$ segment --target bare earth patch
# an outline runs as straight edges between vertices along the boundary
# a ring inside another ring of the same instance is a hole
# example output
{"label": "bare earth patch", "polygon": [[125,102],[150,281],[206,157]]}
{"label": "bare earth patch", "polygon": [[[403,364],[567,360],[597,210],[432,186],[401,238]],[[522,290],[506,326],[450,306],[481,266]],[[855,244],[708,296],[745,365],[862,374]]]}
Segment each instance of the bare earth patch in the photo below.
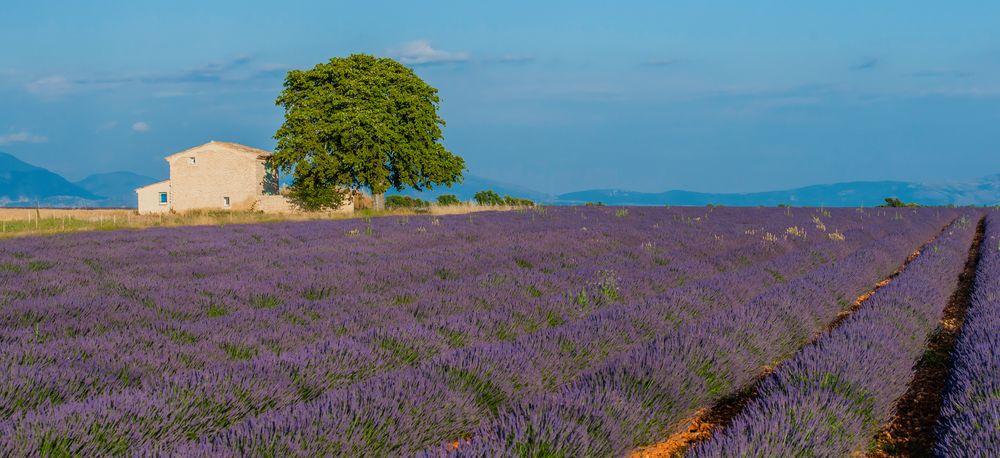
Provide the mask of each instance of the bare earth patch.
{"label": "bare earth patch", "polygon": [[969,254],[969,257],[956,289],[946,308],[935,333],[930,337],[926,351],[915,367],[914,377],[906,394],[896,402],[896,415],[881,430],[875,438],[874,450],[867,455],[870,457],[900,456],[915,457],[933,456],[934,431],[943,403],[943,393],[949,373],[953,365],[952,354],[968,309],[979,258],[979,249],[984,235],[984,221],[980,220]]}
{"label": "bare earth patch", "polygon": [[[683,428],[683,430],[658,443],[635,450],[629,454],[629,458],[655,458],[678,457],[695,445],[710,438],[714,433],[728,427],[732,422],[757,395],[762,381],[778,366],[762,368],[755,381],[737,393],[723,398],[710,408],[702,409],[692,418],[683,422],[678,429]],[[849,308],[841,311],[833,321],[816,333],[809,343],[815,342],[818,338],[841,325],[846,319],[861,308],[877,291],[891,283],[912,261],[918,257],[924,248],[937,237],[934,236],[909,255],[898,268],[883,280],[875,284],[873,288],[857,297]]]}

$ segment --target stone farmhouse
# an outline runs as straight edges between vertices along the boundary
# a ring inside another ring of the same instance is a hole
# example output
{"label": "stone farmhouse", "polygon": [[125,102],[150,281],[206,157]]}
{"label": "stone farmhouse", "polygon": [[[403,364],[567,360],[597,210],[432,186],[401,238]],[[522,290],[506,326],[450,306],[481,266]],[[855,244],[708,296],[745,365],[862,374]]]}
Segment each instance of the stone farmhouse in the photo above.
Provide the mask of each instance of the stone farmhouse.
{"label": "stone farmhouse", "polygon": [[[139,214],[151,214],[197,210],[253,210],[271,213],[290,213],[298,211],[285,196],[281,195],[277,173],[269,165],[270,152],[234,143],[213,141],[166,157],[169,167],[169,179],[136,189]],[[352,212],[355,204],[349,199],[338,211]]]}

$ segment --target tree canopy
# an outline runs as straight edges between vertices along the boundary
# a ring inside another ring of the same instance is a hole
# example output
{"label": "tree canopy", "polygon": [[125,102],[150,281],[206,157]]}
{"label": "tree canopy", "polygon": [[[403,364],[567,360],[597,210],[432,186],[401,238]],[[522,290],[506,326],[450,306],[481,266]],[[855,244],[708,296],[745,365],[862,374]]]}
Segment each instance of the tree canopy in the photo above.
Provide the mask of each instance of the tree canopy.
{"label": "tree canopy", "polygon": [[903,207],[910,208],[919,207],[919,205],[915,203],[907,203],[898,198],[892,197],[888,197],[883,200],[885,200],[885,204],[879,206],[884,207],[892,207],[896,208]]}
{"label": "tree canopy", "polygon": [[285,121],[275,135],[278,144],[270,162],[282,172],[292,172],[291,197],[301,206],[308,209],[332,208],[339,206],[349,190],[367,189],[373,194],[376,209],[384,206],[384,193],[390,189],[402,190],[407,187],[422,190],[461,182],[465,164],[462,158],[449,152],[441,143],[444,121],[438,114],[439,98],[435,89],[422,80],[409,68],[391,59],[356,53],[346,58],[334,58],[309,70],[292,70],[287,74],[282,92],[275,102],[285,110]]}
{"label": "tree canopy", "polygon": [[484,190],[476,193],[473,198],[479,205],[492,206],[498,206],[502,205],[513,206],[534,206],[534,202],[528,199],[518,198],[507,195],[501,197],[499,194],[492,190]]}

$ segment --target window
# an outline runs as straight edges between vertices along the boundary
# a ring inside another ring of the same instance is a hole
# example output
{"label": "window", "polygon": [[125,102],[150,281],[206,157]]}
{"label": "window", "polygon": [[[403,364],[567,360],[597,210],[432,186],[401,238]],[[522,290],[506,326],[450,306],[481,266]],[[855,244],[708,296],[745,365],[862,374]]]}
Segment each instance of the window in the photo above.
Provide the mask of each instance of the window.
{"label": "window", "polygon": [[160,192],[159,195],[159,204],[162,205],[166,205],[168,202],[168,193],[166,192]]}
{"label": "window", "polygon": [[194,157],[188,157],[188,163],[191,165],[196,165],[196,158]]}
{"label": "window", "polygon": [[223,199],[223,207],[225,208],[229,208],[230,206],[230,197],[228,196],[224,196]]}

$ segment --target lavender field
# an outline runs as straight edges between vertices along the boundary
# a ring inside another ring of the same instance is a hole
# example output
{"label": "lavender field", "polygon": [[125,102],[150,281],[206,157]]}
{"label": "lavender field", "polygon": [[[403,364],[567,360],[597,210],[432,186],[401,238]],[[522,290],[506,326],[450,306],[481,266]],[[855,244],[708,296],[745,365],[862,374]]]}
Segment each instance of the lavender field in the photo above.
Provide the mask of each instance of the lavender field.
{"label": "lavender field", "polygon": [[[422,216],[103,232],[0,240],[0,456],[44,455],[291,456],[522,456],[529,457],[622,456],[664,441],[684,429],[685,421],[758,382],[764,369],[775,368],[732,422],[686,450],[693,456],[840,455],[866,451],[911,381],[912,369],[955,289],[978,229],[985,226],[974,293],[942,411],[939,454],[950,457],[973,449],[988,457],[1000,447],[997,341],[998,215],[967,209],[651,208],[543,207],[528,210],[446,217]],[[857,300],[889,277],[893,278],[866,301]]]}
{"label": "lavender field", "polygon": [[954,352],[955,363],[945,393],[944,404],[937,432],[939,439],[936,452],[942,456],[996,456],[1000,450],[1000,216],[992,213],[986,220],[986,228],[969,311]]}

